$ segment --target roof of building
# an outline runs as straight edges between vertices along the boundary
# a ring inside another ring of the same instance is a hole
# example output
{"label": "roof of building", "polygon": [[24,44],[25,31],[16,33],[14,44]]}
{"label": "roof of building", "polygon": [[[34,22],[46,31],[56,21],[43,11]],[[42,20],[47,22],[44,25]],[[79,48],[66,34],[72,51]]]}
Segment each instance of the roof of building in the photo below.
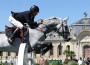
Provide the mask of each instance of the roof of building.
{"label": "roof of building", "polygon": [[72,25],[77,24],[90,24],[90,18],[86,17],[83,18],[72,24]]}

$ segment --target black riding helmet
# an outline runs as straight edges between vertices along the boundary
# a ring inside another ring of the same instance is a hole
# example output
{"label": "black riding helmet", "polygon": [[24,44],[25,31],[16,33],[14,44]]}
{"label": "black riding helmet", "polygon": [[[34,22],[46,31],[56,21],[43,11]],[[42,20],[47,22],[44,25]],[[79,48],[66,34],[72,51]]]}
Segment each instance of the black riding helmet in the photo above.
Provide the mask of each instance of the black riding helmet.
{"label": "black riding helmet", "polygon": [[34,11],[39,12],[39,7],[35,5],[33,5],[32,7],[31,5],[30,11],[33,12]]}

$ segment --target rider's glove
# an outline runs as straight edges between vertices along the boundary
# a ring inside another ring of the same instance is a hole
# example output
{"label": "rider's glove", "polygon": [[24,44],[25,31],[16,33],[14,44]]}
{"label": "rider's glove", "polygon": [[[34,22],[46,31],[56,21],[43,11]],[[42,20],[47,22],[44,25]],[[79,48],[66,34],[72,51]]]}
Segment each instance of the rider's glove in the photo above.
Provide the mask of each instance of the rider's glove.
{"label": "rider's glove", "polygon": [[39,20],[38,20],[37,24],[42,24],[43,22],[43,20],[41,19]]}

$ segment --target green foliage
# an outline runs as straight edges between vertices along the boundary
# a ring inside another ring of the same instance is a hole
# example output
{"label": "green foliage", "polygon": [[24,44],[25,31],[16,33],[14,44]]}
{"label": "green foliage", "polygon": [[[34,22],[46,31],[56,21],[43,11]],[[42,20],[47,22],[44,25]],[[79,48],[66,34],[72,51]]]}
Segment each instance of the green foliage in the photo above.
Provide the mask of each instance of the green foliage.
{"label": "green foliage", "polygon": [[72,51],[66,50],[62,53],[66,55],[66,58],[70,57],[71,59],[73,59],[71,58],[76,56],[74,51]]}
{"label": "green foliage", "polygon": [[68,56],[69,51],[67,50],[66,50],[62,53],[66,55],[67,58]]}
{"label": "green foliage", "polygon": [[[5,62],[0,62],[0,65],[6,65]],[[14,64],[10,63],[7,62],[8,65],[12,65]]]}
{"label": "green foliage", "polygon": [[37,65],[41,65],[38,63],[34,64]]}
{"label": "green foliage", "polygon": [[67,64],[72,65],[78,65],[77,62],[73,61],[71,61]]}
{"label": "green foliage", "polygon": [[53,62],[52,65],[64,65],[60,62]]}
{"label": "green foliage", "polygon": [[82,64],[80,65],[84,65],[86,64]]}
{"label": "green foliage", "polygon": [[46,59],[44,65],[49,65],[49,61],[47,60]]}
{"label": "green foliage", "polygon": [[0,65],[5,65],[5,63],[1,62],[0,61]]}

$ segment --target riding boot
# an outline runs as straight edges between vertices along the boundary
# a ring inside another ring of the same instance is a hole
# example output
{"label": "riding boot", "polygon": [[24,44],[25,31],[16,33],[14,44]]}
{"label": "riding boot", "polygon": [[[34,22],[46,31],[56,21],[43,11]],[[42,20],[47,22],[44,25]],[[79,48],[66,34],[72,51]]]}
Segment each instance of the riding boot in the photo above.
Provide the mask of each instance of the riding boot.
{"label": "riding boot", "polygon": [[15,36],[16,34],[19,30],[19,28],[16,28],[12,35],[8,40],[8,41],[12,46],[13,44],[14,39],[15,41]]}

